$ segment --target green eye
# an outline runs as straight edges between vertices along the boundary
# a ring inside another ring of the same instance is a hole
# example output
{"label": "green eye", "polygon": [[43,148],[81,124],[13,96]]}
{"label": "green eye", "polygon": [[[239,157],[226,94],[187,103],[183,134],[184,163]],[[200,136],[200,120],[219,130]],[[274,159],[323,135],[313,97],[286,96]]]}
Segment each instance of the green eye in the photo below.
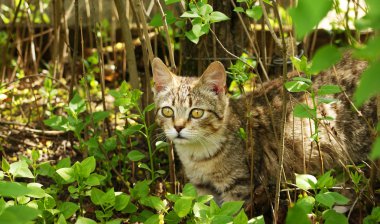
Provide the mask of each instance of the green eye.
{"label": "green eye", "polygon": [[169,118],[174,116],[174,111],[169,107],[163,107],[161,110],[163,116],[164,116]]}
{"label": "green eye", "polygon": [[202,109],[193,109],[190,114],[192,118],[196,118],[197,119],[202,117],[204,113],[204,110]]}

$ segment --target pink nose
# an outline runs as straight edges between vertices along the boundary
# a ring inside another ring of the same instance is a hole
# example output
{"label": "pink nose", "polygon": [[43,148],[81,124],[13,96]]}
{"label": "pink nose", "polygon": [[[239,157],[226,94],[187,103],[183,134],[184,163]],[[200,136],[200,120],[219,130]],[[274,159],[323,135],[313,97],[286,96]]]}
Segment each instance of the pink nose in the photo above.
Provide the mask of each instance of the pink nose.
{"label": "pink nose", "polygon": [[185,127],[183,126],[174,126],[174,127],[178,133]]}

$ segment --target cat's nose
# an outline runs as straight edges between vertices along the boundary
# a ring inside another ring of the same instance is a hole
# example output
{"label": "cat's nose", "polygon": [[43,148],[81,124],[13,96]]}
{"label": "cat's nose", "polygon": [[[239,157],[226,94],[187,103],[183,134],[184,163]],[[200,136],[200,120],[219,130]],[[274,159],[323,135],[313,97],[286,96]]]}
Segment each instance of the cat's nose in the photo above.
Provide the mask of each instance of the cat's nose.
{"label": "cat's nose", "polygon": [[179,126],[175,125],[177,126],[174,126],[174,127],[178,133],[185,127],[181,125]]}

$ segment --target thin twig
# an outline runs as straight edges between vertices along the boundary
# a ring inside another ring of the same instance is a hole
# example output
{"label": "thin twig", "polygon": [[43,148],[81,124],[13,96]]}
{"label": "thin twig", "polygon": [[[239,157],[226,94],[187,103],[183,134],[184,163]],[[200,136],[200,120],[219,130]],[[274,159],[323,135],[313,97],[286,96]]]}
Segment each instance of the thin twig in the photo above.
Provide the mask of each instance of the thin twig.
{"label": "thin twig", "polygon": [[166,36],[165,35],[166,39],[169,53],[169,55],[171,66],[171,70],[174,72],[176,72],[176,67],[174,57],[174,51],[173,51],[170,37],[168,29],[167,21],[166,20],[166,16],[161,5],[160,1],[158,0],[156,0],[158,7],[159,5],[160,12],[162,16],[163,24]]}
{"label": "thin twig", "polygon": [[134,49],[134,45],[132,43],[132,37],[131,30],[129,26],[129,21],[126,15],[126,8],[124,2],[121,0],[114,0],[118,13],[119,20],[126,49],[126,58],[128,63],[129,81],[130,85],[131,83],[132,88],[137,89],[139,88],[140,84],[138,73],[135,53]]}
{"label": "thin twig", "polygon": [[[259,0],[260,6],[261,6],[264,17],[264,19],[272,37],[276,45],[277,45],[281,50],[283,46],[280,41],[270,23],[265,6],[263,2],[263,0]],[[279,25],[281,23],[280,19],[278,17],[279,21]],[[273,1],[272,4],[277,2]]]}

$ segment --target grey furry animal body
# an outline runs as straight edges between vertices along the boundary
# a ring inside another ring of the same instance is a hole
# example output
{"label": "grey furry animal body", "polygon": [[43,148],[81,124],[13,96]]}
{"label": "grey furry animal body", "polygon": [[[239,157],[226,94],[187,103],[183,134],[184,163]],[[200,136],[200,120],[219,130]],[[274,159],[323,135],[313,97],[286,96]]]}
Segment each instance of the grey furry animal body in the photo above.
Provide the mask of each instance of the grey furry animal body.
{"label": "grey furry animal body", "polygon": [[[174,142],[177,153],[183,165],[187,177],[196,187],[199,194],[212,194],[218,202],[237,200],[242,200],[254,206],[261,203],[261,195],[266,195],[264,200],[271,199],[274,193],[268,187],[274,185],[279,170],[280,150],[282,143],[279,138],[281,132],[283,99],[283,82],[280,78],[263,84],[252,93],[238,99],[229,98],[225,91],[226,75],[223,65],[218,62],[212,62],[200,78],[176,76],[170,72],[160,59],[156,58],[152,63],[156,111],[156,121],[163,130],[167,138]],[[336,67],[336,73],[332,70],[321,73],[313,80],[315,88],[327,84],[339,84],[346,92],[330,96],[340,101],[332,104],[324,104],[318,107],[319,117],[333,117],[334,120],[325,121],[321,120],[319,130],[319,146],[310,140],[314,123],[307,119],[295,118],[292,113],[295,103],[301,102],[310,104],[311,100],[301,93],[284,93],[288,95],[286,115],[283,162],[284,172],[289,179],[296,173],[308,173],[317,174],[324,170],[365,160],[374,138],[368,124],[377,124],[375,101],[371,101],[360,109],[362,117],[355,111],[346,96],[351,97],[360,75],[367,65],[365,62],[354,60],[346,55]],[[239,134],[239,128],[246,127],[248,122],[250,130],[246,130],[253,145],[247,148],[246,142]],[[251,193],[258,199],[251,201]],[[265,96],[269,99],[270,106],[266,101]]]}

